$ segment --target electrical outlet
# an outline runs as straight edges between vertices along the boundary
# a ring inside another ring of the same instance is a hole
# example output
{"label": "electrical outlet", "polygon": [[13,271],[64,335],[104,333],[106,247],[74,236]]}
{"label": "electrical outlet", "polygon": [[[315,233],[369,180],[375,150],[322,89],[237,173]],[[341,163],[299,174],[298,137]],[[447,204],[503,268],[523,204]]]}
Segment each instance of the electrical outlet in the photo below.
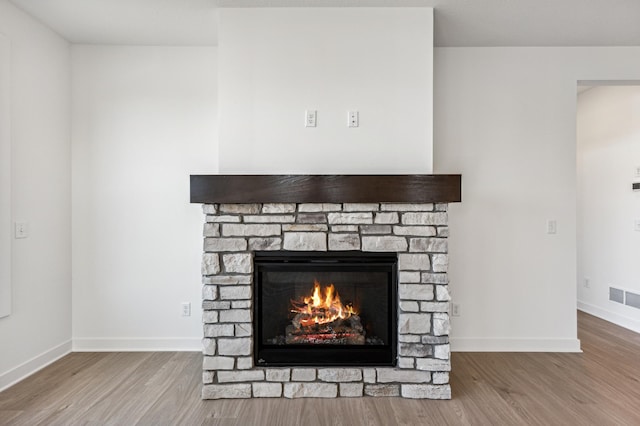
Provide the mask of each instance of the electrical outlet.
{"label": "electrical outlet", "polygon": [[585,288],[590,288],[590,278],[584,278],[584,284],[583,284]]}
{"label": "electrical outlet", "polygon": [[181,306],[182,310],[182,316],[187,317],[191,316],[191,303],[189,302],[183,302]]}
{"label": "electrical outlet", "polygon": [[455,303],[451,303],[451,315],[454,317],[459,317],[460,315],[460,304]]}
{"label": "electrical outlet", "polygon": [[315,110],[306,110],[305,113],[305,127],[316,127],[317,119],[317,111]]}
{"label": "electrical outlet", "polygon": [[556,234],[557,232],[557,221],[555,220],[548,220],[547,223],[547,234]]}
{"label": "electrical outlet", "polygon": [[358,127],[359,125],[359,112],[357,111],[349,111],[348,114],[348,127]]}
{"label": "electrical outlet", "polygon": [[24,222],[15,222],[14,227],[15,235],[15,239],[23,239],[28,237],[28,223]]}

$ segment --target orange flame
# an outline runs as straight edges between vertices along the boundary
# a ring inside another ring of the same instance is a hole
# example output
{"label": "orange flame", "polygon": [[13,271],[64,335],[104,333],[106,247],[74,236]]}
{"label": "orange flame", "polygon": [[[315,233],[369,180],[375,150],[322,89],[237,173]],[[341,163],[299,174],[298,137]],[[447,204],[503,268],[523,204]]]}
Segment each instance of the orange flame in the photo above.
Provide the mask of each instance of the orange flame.
{"label": "orange flame", "polygon": [[345,319],[357,314],[351,305],[343,305],[337,292],[333,284],[328,285],[323,291],[317,279],[314,283],[314,288],[312,296],[302,298],[302,302],[291,301],[293,307],[292,312],[304,314],[300,321],[301,326],[309,326],[317,324],[324,324],[332,322],[338,319]]}

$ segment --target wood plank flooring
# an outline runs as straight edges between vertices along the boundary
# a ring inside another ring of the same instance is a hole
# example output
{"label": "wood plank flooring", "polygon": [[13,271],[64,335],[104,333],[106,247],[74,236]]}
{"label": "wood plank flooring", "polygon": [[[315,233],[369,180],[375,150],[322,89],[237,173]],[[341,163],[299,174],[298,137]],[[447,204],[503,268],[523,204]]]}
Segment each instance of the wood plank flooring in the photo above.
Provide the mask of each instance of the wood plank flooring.
{"label": "wood plank flooring", "polygon": [[454,353],[452,377],[453,399],[449,401],[406,400],[401,398],[309,399],[290,400],[282,399],[205,401],[200,400],[201,358],[200,353],[73,353],[0,394],[0,425],[306,425],[640,425],[640,335],[580,312],[577,320],[584,354],[526,353]]}

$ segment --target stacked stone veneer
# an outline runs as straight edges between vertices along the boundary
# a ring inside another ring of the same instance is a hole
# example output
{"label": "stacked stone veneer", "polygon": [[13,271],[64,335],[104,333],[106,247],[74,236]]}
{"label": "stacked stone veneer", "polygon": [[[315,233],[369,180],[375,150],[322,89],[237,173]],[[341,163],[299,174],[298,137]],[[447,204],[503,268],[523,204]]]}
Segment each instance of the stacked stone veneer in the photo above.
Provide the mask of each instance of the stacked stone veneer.
{"label": "stacked stone veneer", "polygon": [[[448,232],[446,204],[345,204],[207,204],[203,206],[206,217],[204,228],[204,251],[202,264],[204,337],[203,386],[202,398],[206,399],[267,397],[330,397],[399,396],[411,398],[450,399],[449,374],[450,366],[447,263],[447,242]],[[253,281],[253,252],[267,250],[397,252],[399,264],[398,295],[398,367],[336,368],[332,367],[304,368],[255,367],[253,363],[252,285]]]}

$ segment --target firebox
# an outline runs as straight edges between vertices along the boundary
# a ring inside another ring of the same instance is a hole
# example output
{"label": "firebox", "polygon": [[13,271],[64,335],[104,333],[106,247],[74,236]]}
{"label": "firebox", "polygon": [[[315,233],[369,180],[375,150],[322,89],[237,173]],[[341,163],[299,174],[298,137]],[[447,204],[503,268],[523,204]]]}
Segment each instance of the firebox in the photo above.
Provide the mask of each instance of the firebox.
{"label": "firebox", "polygon": [[254,315],[254,354],[256,366],[283,366],[287,365],[326,366],[355,365],[396,366],[397,321],[397,253],[343,252],[307,252],[271,251],[254,253],[255,292]]}

